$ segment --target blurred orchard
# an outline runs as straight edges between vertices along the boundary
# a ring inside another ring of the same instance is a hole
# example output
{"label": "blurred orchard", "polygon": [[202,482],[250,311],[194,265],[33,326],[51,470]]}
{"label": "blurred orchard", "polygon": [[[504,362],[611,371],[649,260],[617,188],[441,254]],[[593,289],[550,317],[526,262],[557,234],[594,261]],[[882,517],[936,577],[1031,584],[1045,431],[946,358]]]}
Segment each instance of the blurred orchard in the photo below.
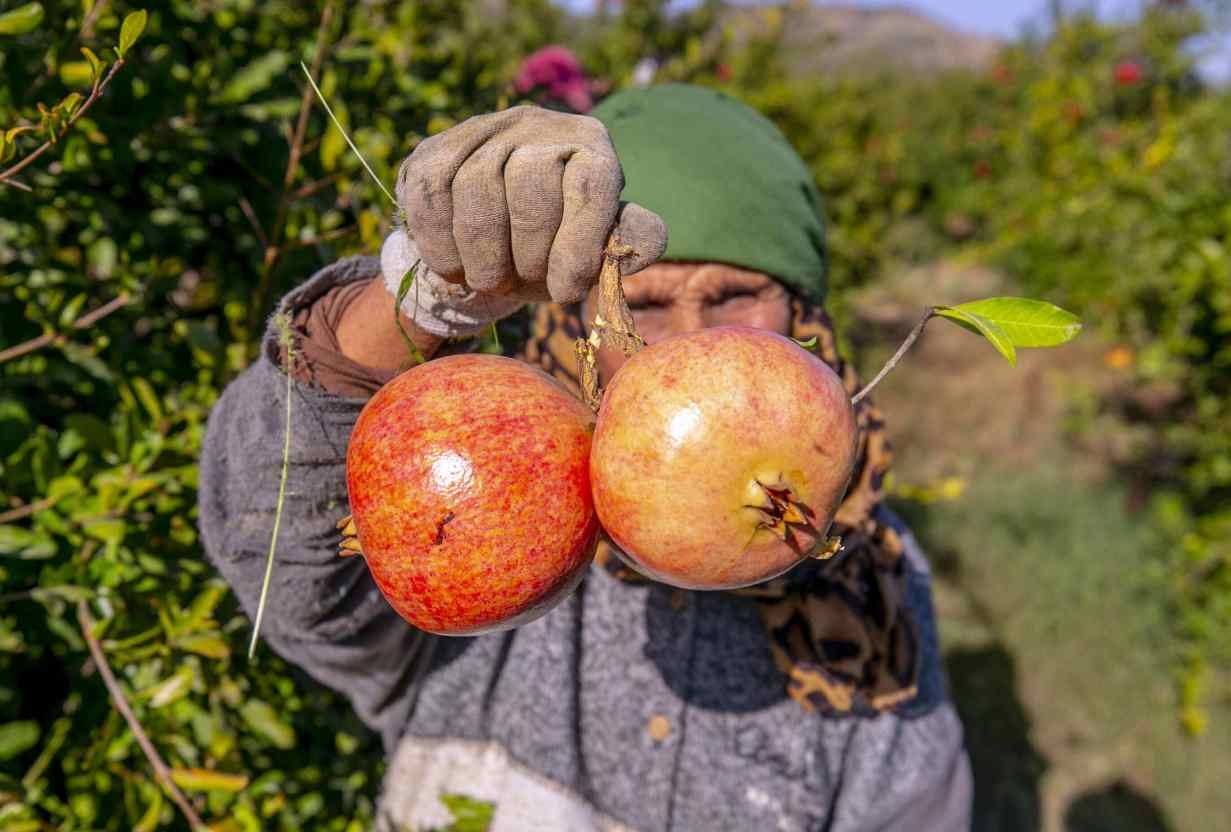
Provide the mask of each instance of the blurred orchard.
{"label": "blurred orchard", "polygon": [[[1054,431],[1075,447],[1104,439],[1116,489],[1106,511],[1129,513],[1141,559],[1121,558],[1111,580],[1140,588],[1142,607],[1157,610],[1149,629],[1154,717],[1193,749],[1213,741],[1231,696],[1231,93],[1197,77],[1195,49],[1215,18],[1185,2],[1150,4],[1131,22],[1067,17],[1051,32],[1005,45],[987,66],[930,73],[798,73],[780,43],[805,3],[732,14],[710,1],[671,15],[661,0],[602,3],[602,14],[574,18],[546,0],[307,3],[288,0],[170,0],[150,5],[142,32],[135,29],[140,3],[91,0],[0,1],[0,830],[143,830],[187,828],[178,795],[215,830],[367,829],[384,767],[378,742],[336,697],[261,648],[254,663],[243,656],[251,625],[203,557],[196,527],[197,460],[206,418],[221,389],[250,361],[275,298],[337,255],[376,251],[390,223],[384,199],[306,89],[299,62],[306,62],[363,154],[386,183],[418,141],[471,115],[538,98],[543,86],[517,82],[525,56],[556,43],[574,51],[590,80],[570,87],[574,103],[653,77],[712,85],[750,102],[781,126],[816,173],[830,225],[832,305],[850,344],[863,343],[855,301],[901,267],[947,260],[996,270],[1017,293],[1045,298],[1080,313],[1112,384],[1070,389]],[[1017,558],[1040,558],[1065,586],[1083,580],[1046,520],[1014,537],[982,506],[962,519],[969,546],[1036,542]],[[907,512],[962,497],[962,482],[900,482],[895,495]],[[156,771],[103,684],[107,666],[166,769]],[[998,825],[995,798],[982,791],[980,823],[991,828],[1031,828],[1049,809],[1033,805]],[[1177,819],[1211,808],[1211,789],[1187,804],[1156,779],[1142,784]],[[483,830],[486,815],[462,804],[454,830]],[[1057,497],[1024,490],[1005,515]],[[1103,629],[1133,628],[1134,600],[1124,619],[1097,622]],[[1068,828],[1158,828],[1086,825],[1070,810]],[[912,415],[899,404],[889,415],[891,429]]]}

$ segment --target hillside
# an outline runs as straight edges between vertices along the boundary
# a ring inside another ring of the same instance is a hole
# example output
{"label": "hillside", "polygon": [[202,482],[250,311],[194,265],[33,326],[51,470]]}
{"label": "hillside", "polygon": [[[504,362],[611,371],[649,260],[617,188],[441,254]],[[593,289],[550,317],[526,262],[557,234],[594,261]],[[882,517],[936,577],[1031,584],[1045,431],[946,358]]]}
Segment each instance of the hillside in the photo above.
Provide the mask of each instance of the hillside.
{"label": "hillside", "polygon": [[888,71],[927,74],[961,68],[977,68],[989,63],[1001,45],[1001,40],[990,36],[961,32],[907,6],[873,9],[841,4],[742,4],[726,11],[724,21],[737,39],[766,25],[766,10],[775,9],[787,16],[784,27],[784,52],[789,62],[802,74],[839,71]]}

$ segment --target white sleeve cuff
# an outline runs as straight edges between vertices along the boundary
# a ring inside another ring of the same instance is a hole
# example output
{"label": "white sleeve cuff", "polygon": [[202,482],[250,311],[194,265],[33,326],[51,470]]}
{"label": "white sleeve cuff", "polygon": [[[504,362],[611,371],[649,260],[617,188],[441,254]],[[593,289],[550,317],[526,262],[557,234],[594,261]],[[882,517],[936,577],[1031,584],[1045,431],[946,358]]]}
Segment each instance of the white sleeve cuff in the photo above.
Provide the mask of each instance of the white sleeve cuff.
{"label": "white sleeve cuff", "polygon": [[[428,269],[425,264],[419,262],[414,282],[401,305],[401,310],[421,329],[439,337],[458,338],[476,335],[491,323],[514,313],[524,305],[523,301],[476,292],[463,285],[451,283]],[[381,267],[384,284],[392,296],[396,298],[404,276],[420,260],[415,242],[400,227],[388,236],[381,250]]]}

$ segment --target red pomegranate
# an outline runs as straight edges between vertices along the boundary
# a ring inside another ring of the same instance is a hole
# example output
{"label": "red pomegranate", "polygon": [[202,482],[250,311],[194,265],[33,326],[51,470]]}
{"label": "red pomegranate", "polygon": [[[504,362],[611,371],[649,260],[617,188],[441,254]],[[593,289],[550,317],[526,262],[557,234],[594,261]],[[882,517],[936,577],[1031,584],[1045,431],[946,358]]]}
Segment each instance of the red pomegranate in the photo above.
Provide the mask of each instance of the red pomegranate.
{"label": "red pomegranate", "polygon": [[1131,87],[1140,83],[1144,76],[1144,71],[1142,66],[1139,62],[1131,60],[1125,60],[1117,63],[1114,68],[1114,77],[1117,84],[1126,87]]}
{"label": "red pomegranate", "polygon": [[822,361],[787,338],[764,330],[744,327],[716,327],[675,336],[640,350],[618,371],[605,392],[594,436],[590,470],[595,506],[604,529],[635,568],[660,581],[687,588],[718,589],[751,585],[779,575],[824,546],[830,522],[852,475],[857,446],[856,424],[849,397],[836,373]]}
{"label": "red pomegranate", "polygon": [[469,355],[440,358],[406,371],[380,390],[365,406],[353,430],[347,454],[347,481],[354,531],[376,585],[400,615],[417,628],[438,634],[467,635],[520,626],[543,614],[575,587],[593,555],[598,529],[587,475],[594,415],[545,373],[520,362],[496,356]]}

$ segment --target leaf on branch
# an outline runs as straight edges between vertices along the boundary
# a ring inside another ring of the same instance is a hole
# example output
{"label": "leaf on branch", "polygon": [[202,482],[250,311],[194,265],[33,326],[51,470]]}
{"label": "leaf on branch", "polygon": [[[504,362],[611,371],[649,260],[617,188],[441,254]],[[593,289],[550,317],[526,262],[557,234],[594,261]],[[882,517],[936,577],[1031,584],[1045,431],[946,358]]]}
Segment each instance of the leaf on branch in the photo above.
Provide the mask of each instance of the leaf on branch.
{"label": "leaf on branch", "polygon": [[1043,301],[1017,297],[997,297],[978,300],[958,305],[952,308],[975,315],[998,326],[1015,346],[1029,348],[1058,346],[1074,338],[1082,328],[1082,323],[1077,316],[1053,304]]}
{"label": "leaf on branch", "polygon": [[140,37],[146,26],[149,14],[143,9],[129,14],[124,18],[116,51],[119,57],[123,58]]}
{"label": "leaf on branch", "polygon": [[280,719],[275,709],[265,702],[258,700],[249,700],[241,707],[240,714],[249,727],[275,747],[284,750],[294,747],[296,739],[294,730]]}
{"label": "leaf on branch", "polygon": [[95,79],[91,65],[85,61],[67,61],[60,64],[59,69],[59,78],[66,86],[75,88],[88,89],[93,85]]}
{"label": "leaf on branch", "polygon": [[82,100],[82,95],[76,92],[70,93],[56,105],[56,110],[61,111],[67,116],[71,116]]}
{"label": "leaf on branch", "polygon": [[44,10],[42,4],[37,2],[33,2],[4,13],[0,15],[0,35],[8,35],[15,36],[25,34],[35,29],[41,22],[44,16]]}
{"label": "leaf on branch", "polygon": [[230,646],[220,634],[205,632],[182,636],[173,643],[180,649],[213,659],[218,660],[227,658],[230,654]]}
{"label": "leaf on branch", "polygon": [[28,720],[8,723],[0,726],[0,760],[6,760],[16,756],[35,746],[38,742],[40,735],[40,728],[37,722]]}
{"label": "leaf on branch", "polygon": [[218,104],[240,104],[269,87],[275,78],[283,75],[289,62],[288,56],[283,51],[271,51],[254,60],[242,68],[231,77],[213,100]]}
{"label": "leaf on branch", "polygon": [[96,84],[102,76],[102,73],[106,65],[90,48],[82,46],[80,50],[90,66],[91,74],[91,84]]}
{"label": "leaf on branch", "polygon": [[170,771],[173,782],[180,788],[191,791],[210,791],[235,792],[241,791],[247,786],[249,779],[246,775],[229,774],[208,769],[198,768],[174,768]]}
{"label": "leaf on branch", "polygon": [[1016,365],[1016,351],[1012,342],[1004,331],[994,322],[978,315],[955,307],[937,306],[935,310],[936,315],[949,319],[966,329],[982,336],[986,339],[1014,366]]}
{"label": "leaf on branch", "polygon": [[12,143],[16,137],[26,133],[36,132],[38,128],[32,125],[24,125],[16,127],[10,128],[4,133],[7,142]]}

